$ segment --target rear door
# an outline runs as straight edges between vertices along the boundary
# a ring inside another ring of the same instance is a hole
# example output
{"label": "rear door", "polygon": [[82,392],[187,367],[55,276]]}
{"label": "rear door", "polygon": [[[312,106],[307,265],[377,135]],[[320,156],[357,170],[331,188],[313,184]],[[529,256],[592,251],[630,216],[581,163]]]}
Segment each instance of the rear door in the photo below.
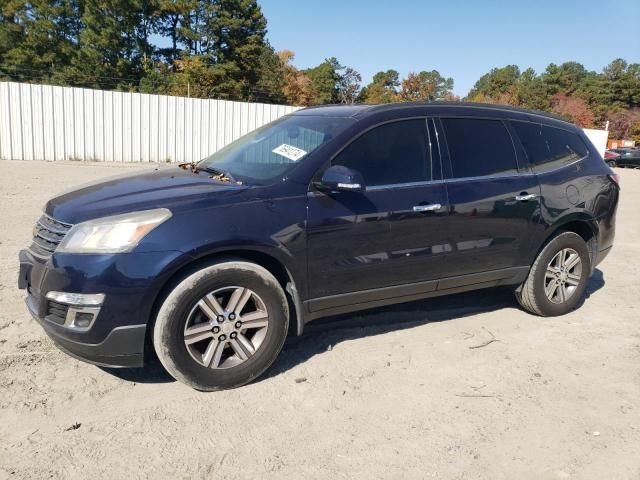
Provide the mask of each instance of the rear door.
{"label": "rear door", "polygon": [[[527,265],[530,237],[539,218],[540,191],[536,178],[526,167],[519,167],[515,145],[507,124],[499,119],[466,117],[454,118],[443,118],[439,121],[447,158],[445,176],[450,208],[448,220],[451,249],[450,259],[447,263],[449,276],[480,274],[474,281],[482,281],[483,275],[489,280],[499,279],[500,270]],[[444,281],[440,288],[446,288],[448,284]]]}
{"label": "rear door", "polygon": [[[327,193],[311,189],[307,219],[309,298],[339,296],[345,304],[401,295],[401,291],[395,288],[385,292],[373,292],[368,298],[349,296],[350,293],[382,289],[436,277],[444,262],[440,246],[447,238],[440,220],[447,212],[446,191],[440,176],[439,162],[434,174],[426,118],[412,118],[397,120],[378,125],[361,134],[335,156],[331,165],[343,165],[362,173],[367,188],[365,193],[345,192]],[[316,302],[312,309],[321,309],[325,305],[336,306],[336,300]]]}

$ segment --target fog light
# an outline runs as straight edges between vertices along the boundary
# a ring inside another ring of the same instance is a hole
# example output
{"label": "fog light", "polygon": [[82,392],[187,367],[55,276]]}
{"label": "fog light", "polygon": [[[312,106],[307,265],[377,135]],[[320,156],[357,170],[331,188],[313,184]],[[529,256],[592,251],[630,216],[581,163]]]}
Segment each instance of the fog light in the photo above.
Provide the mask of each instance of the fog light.
{"label": "fog light", "polygon": [[92,322],[94,317],[94,313],[81,312],[77,312],[73,321],[73,325],[78,328],[88,328]]}

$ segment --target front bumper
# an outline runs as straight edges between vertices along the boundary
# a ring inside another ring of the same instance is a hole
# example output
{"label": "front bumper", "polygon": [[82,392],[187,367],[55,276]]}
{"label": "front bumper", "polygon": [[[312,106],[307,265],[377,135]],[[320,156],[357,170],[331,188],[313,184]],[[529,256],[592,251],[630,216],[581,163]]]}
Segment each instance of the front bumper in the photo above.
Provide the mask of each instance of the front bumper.
{"label": "front bumper", "polygon": [[[48,260],[34,256],[30,250],[22,250],[19,257],[20,265],[19,288],[27,290],[26,303],[29,311],[59,348],[74,357],[95,364],[111,367],[139,367],[143,365],[147,324],[152,314],[154,302],[161,287],[174,271],[174,265],[180,256],[180,252],[158,252],[105,255],[88,255],[54,254]],[[88,330],[74,329],[51,321],[49,314],[50,306],[46,294],[53,291],[85,294],[104,293],[106,298],[94,323]]]}
{"label": "front bumper", "polygon": [[25,300],[28,309],[32,316],[42,327],[58,348],[73,357],[86,362],[106,367],[142,367],[144,363],[144,346],[146,331],[146,324],[117,327],[112,330],[102,342],[93,344],[70,339],[61,332],[56,330],[51,323],[39,317],[37,312],[36,299],[31,295]]}

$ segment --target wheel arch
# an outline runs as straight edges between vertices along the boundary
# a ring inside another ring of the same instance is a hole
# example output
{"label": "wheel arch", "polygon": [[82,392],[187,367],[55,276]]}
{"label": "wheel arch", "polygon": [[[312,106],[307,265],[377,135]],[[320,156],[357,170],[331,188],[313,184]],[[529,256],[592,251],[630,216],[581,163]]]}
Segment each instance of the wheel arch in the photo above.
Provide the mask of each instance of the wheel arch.
{"label": "wheel arch", "polygon": [[581,236],[587,245],[592,265],[598,252],[597,246],[599,229],[597,221],[589,214],[582,212],[578,212],[561,218],[548,228],[543,242],[536,248],[534,259],[538,256],[547,243],[561,232],[569,231]]}
{"label": "wheel arch", "polygon": [[195,258],[179,267],[162,285],[155,297],[147,325],[145,355],[153,350],[152,340],[154,327],[157,314],[164,300],[177,284],[189,275],[217,261],[247,261],[262,266],[274,276],[283,289],[288,300],[290,313],[289,334],[302,335],[304,324],[302,305],[299,292],[300,281],[296,279],[289,268],[279,259],[274,255],[264,251],[244,248],[217,251]]}

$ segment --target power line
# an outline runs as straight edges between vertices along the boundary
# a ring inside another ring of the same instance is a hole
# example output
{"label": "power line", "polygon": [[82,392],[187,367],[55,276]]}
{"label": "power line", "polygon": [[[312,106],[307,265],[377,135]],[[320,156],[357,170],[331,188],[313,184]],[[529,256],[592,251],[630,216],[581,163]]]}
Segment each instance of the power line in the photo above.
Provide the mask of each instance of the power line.
{"label": "power line", "polygon": [[[13,72],[14,76],[19,75],[23,80],[32,81],[41,81],[45,80],[61,86],[69,86],[77,88],[88,88],[84,86],[74,85],[73,80],[84,79],[96,84],[101,88],[110,89],[120,86],[126,86],[126,82],[130,82],[139,88],[142,81],[146,77],[116,77],[96,75],[91,75],[73,71],[69,72],[49,69],[38,69],[4,64],[0,64],[0,72],[10,76]],[[251,101],[264,103],[275,104],[269,91],[255,87],[248,92],[251,97]],[[214,96],[203,99],[215,99],[233,101],[248,101],[230,93],[218,92]],[[61,77],[45,79],[35,74],[61,75]],[[157,82],[152,79],[151,85],[155,91],[157,88]],[[168,78],[176,74],[172,73],[164,74]],[[152,92],[155,94],[167,94],[162,92]],[[202,99],[202,97],[192,97]]]}

